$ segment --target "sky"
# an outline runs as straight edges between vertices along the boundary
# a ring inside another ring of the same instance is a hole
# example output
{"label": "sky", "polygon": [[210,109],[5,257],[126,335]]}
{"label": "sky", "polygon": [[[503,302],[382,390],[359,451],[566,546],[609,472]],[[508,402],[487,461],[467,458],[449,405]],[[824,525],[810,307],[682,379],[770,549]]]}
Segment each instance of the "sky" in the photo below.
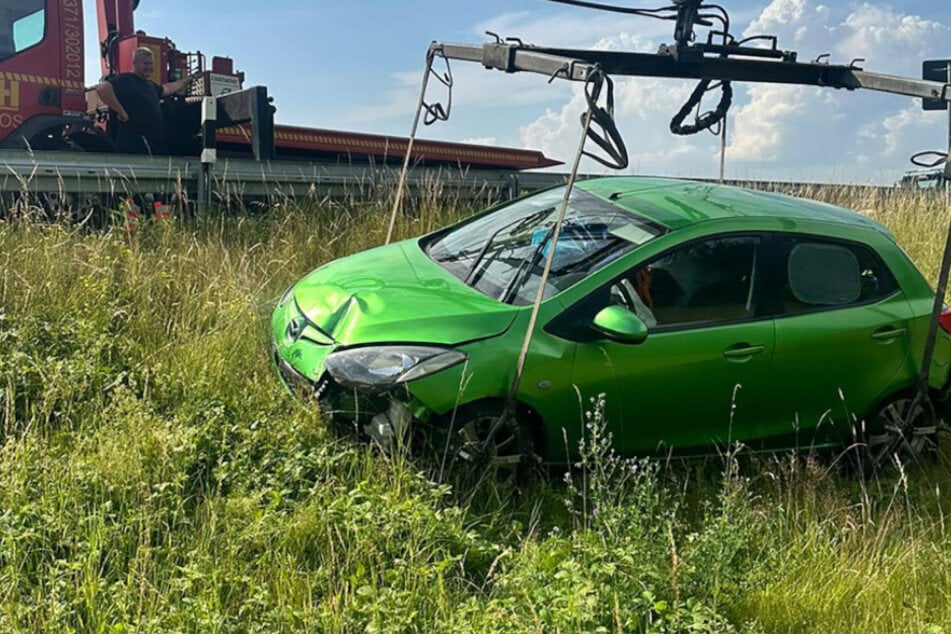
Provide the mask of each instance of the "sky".
{"label": "sky", "polygon": [[[652,52],[673,39],[670,22],[564,6],[543,0],[277,0],[266,4],[256,0],[141,0],[135,26],[154,36],[171,38],[181,50],[232,57],[250,85],[267,85],[276,102],[278,123],[408,136],[417,102],[427,46],[432,41],[482,44],[487,30],[543,46]],[[890,184],[912,166],[908,157],[917,151],[947,149],[947,114],[922,111],[919,101],[900,96],[805,87],[738,84],[728,123],[726,170],[727,178]],[[800,61],[830,52],[833,64],[864,57],[864,70],[919,78],[922,60],[951,58],[951,3],[946,0],[906,0],[820,3],[814,0],[719,0],[730,11],[734,35],[776,34],[781,49],[798,51]],[[452,62],[454,86],[450,120],[421,129],[419,137],[536,149],[569,164],[578,148],[584,104],[580,85],[525,73],[507,74],[464,62]],[[669,122],[695,83],[666,79],[615,78],[616,120],[630,153],[630,164],[622,173],[715,178],[719,168],[720,140],[709,133],[683,138],[669,133]],[[87,81],[99,76],[95,2],[85,2]],[[647,0],[613,0],[626,7],[653,8],[667,3]],[[611,173],[588,159],[583,172]],[[712,110],[717,95],[709,95],[703,106]],[[432,100],[443,100],[434,86]]]}

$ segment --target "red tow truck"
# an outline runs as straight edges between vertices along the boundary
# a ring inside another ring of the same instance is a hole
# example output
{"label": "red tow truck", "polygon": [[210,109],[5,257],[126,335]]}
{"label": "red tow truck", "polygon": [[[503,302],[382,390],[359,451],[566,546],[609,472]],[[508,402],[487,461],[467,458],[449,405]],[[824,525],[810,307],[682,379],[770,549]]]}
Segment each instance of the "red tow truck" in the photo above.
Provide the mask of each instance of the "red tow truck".
{"label": "red tow truck", "polygon": [[[21,149],[107,153],[115,151],[107,112],[93,90],[99,79],[84,77],[84,33],[82,0],[2,0],[0,7],[0,149]],[[201,150],[200,99],[231,94],[244,89],[245,74],[235,71],[233,59],[180,51],[171,40],[135,30],[134,13],[140,0],[96,0],[103,77],[131,71],[132,53],[138,47],[150,47],[156,61],[153,81],[163,84],[190,75],[198,75],[187,95],[167,98],[165,104],[171,152],[180,156],[197,156]],[[403,138],[269,124],[266,143],[274,145],[267,159],[344,163],[393,164],[403,161],[408,140]],[[422,140],[416,142],[412,155],[417,164],[433,166],[447,165],[512,171],[560,165],[537,151]],[[227,126],[217,131],[218,156],[249,159],[254,153],[251,126]]]}

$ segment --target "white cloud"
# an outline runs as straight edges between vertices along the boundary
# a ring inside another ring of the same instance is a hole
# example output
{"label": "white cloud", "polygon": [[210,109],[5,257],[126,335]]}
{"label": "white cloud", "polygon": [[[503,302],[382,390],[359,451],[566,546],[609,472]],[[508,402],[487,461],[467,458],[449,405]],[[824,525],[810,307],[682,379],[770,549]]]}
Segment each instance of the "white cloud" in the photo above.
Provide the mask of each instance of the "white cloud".
{"label": "white cloud", "polygon": [[917,16],[900,13],[887,4],[867,2],[853,6],[852,11],[844,19],[836,20],[828,7],[811,0],[773,0],[744,32],[744,36],[759,34],[772,34],[779,38],[780,47],[798,50],[801,60],[813,59],[823,53],[831,53],[831,63],[845,64],[860,57],[865,60],[860,66],[880,72],[915,76],[919,73],[921,60],[945,51],[945,44],[951,33],[949,26]]}
{"label": "white cloud", "polygon": [[[798,86],[750,84],[734,85],[735,97],[729,120],[728,174],[737,177],[859,181],[882,178],[883,173],[897,174],[910,167],[906,157],[935,143],[928,138],[944,136],[943,117],[921,112],[919,104],[908,98]],[[882,3],[862,3],[837,18],[829,8],[811,0],[772,0],[742,34],[777,34],[780,48],[797,50],[804,61],[828,50],[834,63],[846,63],[857,57],[866,57],[865,68],[888,73],[917,76],[922,58],[937,55],[951,35],[949,27],[938,22],[903,14]],[[718,140],[705,133],[684,139],[669,134],[668,121],[684,101],[693,84],[668,80],[623,78],[617,81],[617,122],[628,144],[632,172],[714,176],[718,165]],[[564,106],[552,109],[521,128],[522,142],[567,162],[574,156],[580,132],[579,117],[584,110],[584,102],[577,93]],[[631,37],[623,34],[597,40],[603,47],[632,50]],[[603,171],[589,161],[583,167]],[[707,96],[711,103],[718,95]]]}
{"label": "white cloud", "polygon": [[931,150],[946,151],[944,137],[935,134],[939,127],[944,117],[931,112],[927,112],[915,107],[908,107],[871,126],[873,136],[884,140],[884,155],[890,157],[897,156],[903,159],[910,148],[916,148],[916,151]]}
{"label": "white cloud", "polygon": [[488,136],[486,137],[471,137],[463,138],[461,142],[464,143],[475,145],[493,146],[498,144],[496,137]]}
{"label": "white cloud", "polygon": [[[911,166],[905,158],[916,151],[933,149],[934,139],[945,139],[944,114],[921,112],[918,101],[898,96],[770,84],[734,84],[734,103],[729,117],[728,177],[818,180],[889,181]],[[780,49],[797,51],[804,62],[830,52],[832,63],[847,63],[855,58],[866,58],[860,66],[871,71],[917,77],[922,59],[947,55],[946,44],[951,38],[950,24],[906,13],[880,1],[825,5],[816,0],[773,0],[758,12],[734,13],[734,33],[777,35]],[[570,164],[576,153],[581,129],[579,121],[585,107],[580,85],[558,80],[549,85],[543,76],[488,71],[475,64],[453,63],[456,80],[453,125],[439,128],[438,137],[451,138],[461,119],[470,123],[461,136],[524,145]],[[627,172],[715,177],[719,161],[719,139],[705,133],[685,138],[671,135],[668,123],[696,84],[678,80],[615,77],[616,119],[631,156]],[[488,30],[541,45],[649,52],[671,39],[671,23],[575,10],[534,17],[526,12],[505,14],[473,28],[476,33]],[[394,75],[395,86],[382,103],[354,111],[354,121],[400,117],[404,122],[416,108],[420,71]],[[593,172],[606,171],[599,165],[587,159],[581,169]],[[709,94],[702,109],[710,110],[719,94]]]}
{"label": "white cloud", "polygon": [[801,51],[805,48],[815,48],[814,45],[818,44],[818,52],[827,51],[832,33],[829,27],[830,12],[828,7],[815,3],[810,0],[773,0],[762,12],[743,32],[744,37],[762,34],[774,35],[778,37],[782,49],[790,48]]}
{"label": "white cloud", "polygon": [[[553,89],[542,77],[525,74],[512,75],[488,70],[473,64],[455,61],[450,63],[453,78],[452,101],[454,109],[503,109],[526,105],[546,104],[559,96],[568,94],[567,86],[559,85]],[[392,77],[396,87],[388,91],[383,102],[355,108],[351,114],[351,120],[357,125],[389,119],[410,120],[417,108],[423,68],[416,72],[395,73]],[[427,103],[447,103],[447,88],[431,77],[427,91]],[[445,67],[438,58],[433,69],[445,75]]]}
{"label": "white cloud", "polygon": [[783,167],[821,162],[836,152],[835,139],[852,135],[854,123],[847,115],[844,104],[850,96],[812,87],[796,86],[770,86],[758,85],[747,88],[748,103],[733,110],[729,154],[731,160],[755,163],[770,163]]}
{"label": "white cloud", "polygon": [[[659,79],[639,78],[618,80],[615,86],[615,119],[626,144],[630,158],[628,173],[663,174],[686,176],[702,170],[701,176],[714,176],[718,164],[719,140],[706,133],[692,137],[679,137],[671,134],[667,125],[671,116],[686,99],[693,87],[692,83]],[[521,140],[525,146],[540,149],[550,156],[570,164],[577,152],[582,130],[581,117],[587,108],[580,86],[570,101],[558,111],[549,110],[545,115],[521,128]],[[594,161],[585,158],[581,170],[591,173],[601,173],[608,170]],[[589,143],[586,149],[597,153],[595,147]]]}
{"label": "white cloud", "polygon": [[[740,169],[762,171],[764,176],[804,175],[815,179],[833,171],[848,179],[874,178],[889,170],[896,174],[909,166],[905,157],[924,148],[928,129],[935,135],[937,119],[920,111],[920,105],[908,98],[790,86],[757,85],[747,88],[748,102],[733,110],[735,122],[728,156]],[[827,8],[809,0],[774,0],[746,30],[744,35],[765,32],[779,35],[781,48],[792,40],[803,58],[813,57],[824,49],[831,51],[834,63],[843,63],[860,56],[867,59],[861,66],[881,72],[916,76],[922,59],[937,52],[951,34],[951,29],[937,22],[899,13],[885,4],[862,3],[841,21],[835,21]]]}
{"label": "white cloud", "polygon": [[849,16],[837,31],[841,34],[840,44],[835,48],[841,55],[866,58],[868,66],[876,71],[917,76],[921,69],[921,60],[947,53],[946,43],[951,34],[951,28],[936,21],[924,19],[918,16],[900,14],[886,5],[865,3]]}

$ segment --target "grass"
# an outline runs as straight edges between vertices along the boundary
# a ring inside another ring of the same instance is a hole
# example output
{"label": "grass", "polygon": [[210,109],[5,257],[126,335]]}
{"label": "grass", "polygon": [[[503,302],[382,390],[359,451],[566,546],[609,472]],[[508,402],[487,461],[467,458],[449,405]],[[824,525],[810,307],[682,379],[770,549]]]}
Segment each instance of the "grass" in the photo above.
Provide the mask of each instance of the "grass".
{"label": "grass", "polygon": [[[583,468],[517,492],[492,482],[437,481],[406,455],[379,456],[360,444],[334,439],[317,415],[286,397],[268,365],[266,319],[286,285],[321,263],[382,242],[387,223],[386,203],[285,205],[263,213],[143,226],[131,236],[121,228],[95,232],[60,223],[0,222],[0,632],[279,632],[283,631],[676,632],[951,632],[951,542],[946,529],[951,479],[943,467],[865,483],[828,468],[828,461],[806,456],[728,459],[669,465],[614,457],[603,434],[602,407],[594,402]],[[949,214],[941,198],[870,190],[815,190],[806,194],[864,210],[890,226],[911,256],[934,278]],[[420,234],[466,213],[427,203],[399,222],[398,235]]]}

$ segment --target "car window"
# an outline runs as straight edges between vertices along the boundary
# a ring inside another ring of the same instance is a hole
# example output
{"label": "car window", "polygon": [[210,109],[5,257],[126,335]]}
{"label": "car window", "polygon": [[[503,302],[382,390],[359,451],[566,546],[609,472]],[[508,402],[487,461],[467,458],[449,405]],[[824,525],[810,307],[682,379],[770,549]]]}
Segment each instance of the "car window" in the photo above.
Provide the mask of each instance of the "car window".
{"label": "car window", "polygon": [[867,303],[890,295],[898,288],[893,276],[878,256],[869,247],[852,243],[826,241],[803,237],[784,238],[785,248],[785,287],[780,314],[792,314]]}
{"label": "car window", "polygon": [[637,314],[651,330],[655,329],[708,326],[751,319],[758,316],[756,272],[760,255],[761,239],[755,236],[725,236],[693,242],[671,250],[652,260],[636,267],[590,294],[544,327],[547,332],[574,341],[594,341],[603,337],[591,325],[596,314],[609,305],[620,305]]}
{"label": "car window", "polygon": [[737,321],[754,317],[756,309],[754,299],[755,275],[759,238],[744,236],[716,238],[693,243],[674,250],[647,264],[634,270],[616,283],[611,292],[642,318],[649,327],[674,327]]}

